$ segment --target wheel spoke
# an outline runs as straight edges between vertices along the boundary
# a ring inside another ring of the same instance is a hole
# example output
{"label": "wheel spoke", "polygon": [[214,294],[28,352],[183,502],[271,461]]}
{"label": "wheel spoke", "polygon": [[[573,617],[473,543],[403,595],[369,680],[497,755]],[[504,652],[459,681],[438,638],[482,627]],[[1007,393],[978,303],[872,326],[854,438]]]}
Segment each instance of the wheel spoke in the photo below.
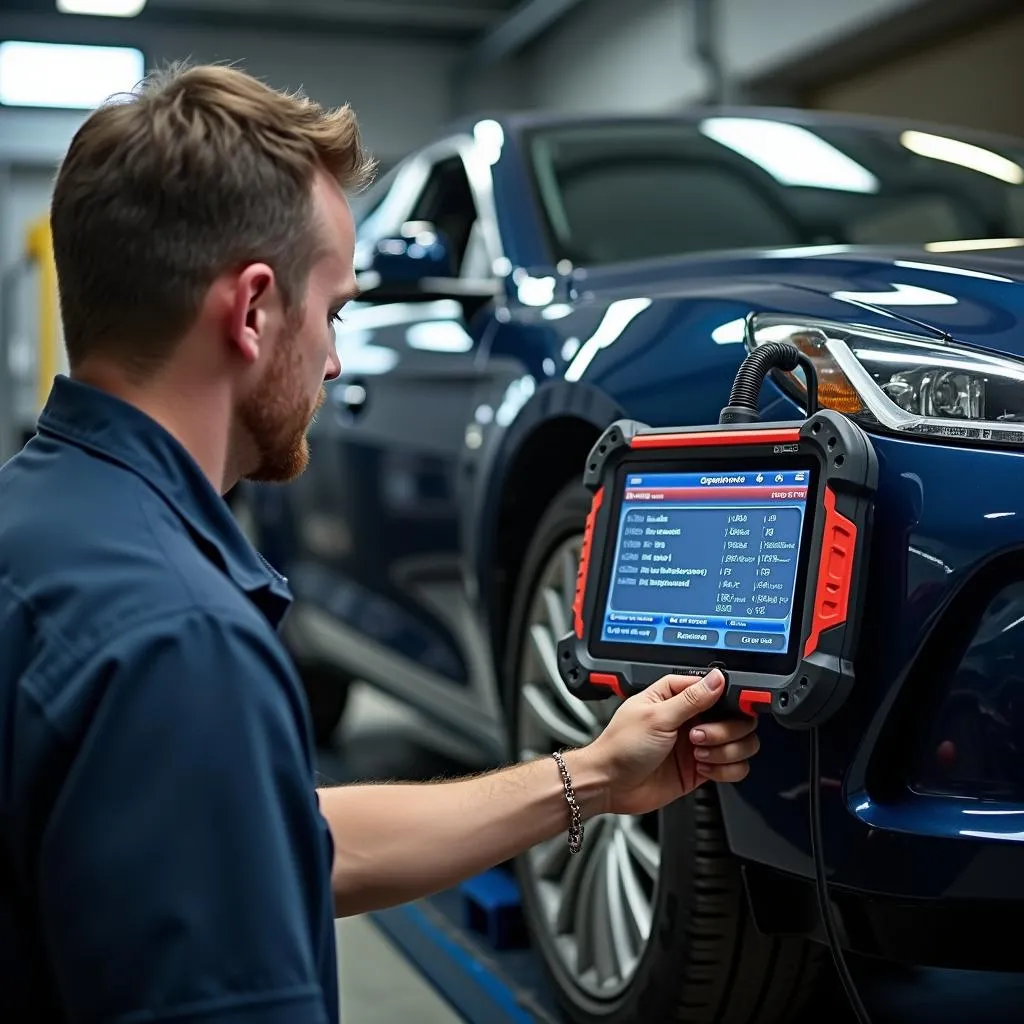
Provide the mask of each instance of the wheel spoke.
{"label": "wheel spoke", "polygon": [[609,895],[608,874],[611,863],[606,846],[595,859],[584,883],[586,895],[578,908],[576,927],[578,937],[589,931],[593,967],[596,971],[598,984],[602,987],[621,976],[612,937],[613,926]]}
{"label": "wheel spoke", "polygon": [[650,935],[652,925],[653,913],[651,905],[636,874],[630,855],[623,828],[616,829],[614,844],[614,852],[623,894],[628,911],[632,934],[636,942],[646,942]]}
{"label": "wheel spoke", "polygon": [[599,858],[603,843],[604,822],[596,818],[589,829],[584,845],[576,856],[571,856],[562,881],[562,895],[554,922],[556,934],[572,931],[574,922],[578,915],[581,903],[586,904],[589,900],[589,893],[585,891],[585,880],[591,873],[589,869],[592,861]]}
{"label": "wheel spoke", "polygon": [[657,880],[660,864],[660,848],[657,842],[643,832],[637,819],[630,818],[623,821],[621,832],[624,841],[630,852],[646,873],[653,880]]}
{"label": "wheel spoke", "polygon": [[600,730],[596,717],[584,702],[570,693],[561,678],[557,666],[556,648],[552,635],[545,626],[535,623],[530,630],[534,648],[541,662],[547,682],[563,707],[593,738]]}
{"label": "wheel spoke", "polygon": [[551,631],[555,639],[560,639],[568,633],[571,628],[569,614],[563,595],[549,586],[544,588],[543,598]]}
{"label": "wheel spoke", "polygon": [[605,857],[606,864],[604,878],[609,918],[609,946],[614,962],[614,979],[625,977],[631,972],[635,959],[634,944],[637,940],[636,924],[627,906],[622,867],[615,840],[609,843]]}
{"label": "wheel spoke", "polygon": [[581,976],[597,968],[598,943],[602,941],[600,936],[601,926],[598,920],[600,913],[598,906],[600,889],[599,878],[603,861],[594,844],[593,854],[582,867],[579,873],[580,879],[577,885],[571,926],[577,947],[577,971]]}
{"label": "wheel spoke", "polygon": [[584,746],[592,739],[587,733],[571,722],[555,708],[546,693],[535,684],[530,684],[523,687],[524,708],[529,710],[536,724],[546,731],[556,742],[566,747],[577,747]]}

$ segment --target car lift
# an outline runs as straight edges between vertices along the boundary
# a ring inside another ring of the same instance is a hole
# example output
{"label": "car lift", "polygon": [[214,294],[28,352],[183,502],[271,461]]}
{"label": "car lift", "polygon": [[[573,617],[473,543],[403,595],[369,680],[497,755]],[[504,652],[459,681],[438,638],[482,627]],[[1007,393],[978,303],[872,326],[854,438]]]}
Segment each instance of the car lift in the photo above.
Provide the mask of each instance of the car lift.
{"label": "car lift", "polygon": [[[43,214],[27,226],[21,255],[15,263],[0,269],[0,464],[17,451],[34,431],[35,419],[45,402],[56,374],[67,372],[59,307],[57,275],[53,255],[48,216]],[[29,309],[33,310],[34,321],[22,322]]]}
{"label": "car lift", "polygon": [[455,1011],[471,1024],[561,1024],[562,1020],[549,993],[540,964],[529,947],[518,889],[510,872],[500,867],[475,877],[456,888],[421,901],[370,914],[383,933],[437,990]]}

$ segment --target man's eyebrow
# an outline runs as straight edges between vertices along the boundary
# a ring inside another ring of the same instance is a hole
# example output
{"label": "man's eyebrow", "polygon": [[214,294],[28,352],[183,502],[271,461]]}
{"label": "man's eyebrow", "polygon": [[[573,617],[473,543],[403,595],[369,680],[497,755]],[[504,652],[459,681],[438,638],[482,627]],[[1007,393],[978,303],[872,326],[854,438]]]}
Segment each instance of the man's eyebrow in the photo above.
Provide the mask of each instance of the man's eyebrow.
{"label": "man's eyebrow", "polygon": [[362,290],[357,286],[352,288],[343,290],[337,297],[335,301],[335,305],[342,306],[349,302],[354,301],[362,294]]}

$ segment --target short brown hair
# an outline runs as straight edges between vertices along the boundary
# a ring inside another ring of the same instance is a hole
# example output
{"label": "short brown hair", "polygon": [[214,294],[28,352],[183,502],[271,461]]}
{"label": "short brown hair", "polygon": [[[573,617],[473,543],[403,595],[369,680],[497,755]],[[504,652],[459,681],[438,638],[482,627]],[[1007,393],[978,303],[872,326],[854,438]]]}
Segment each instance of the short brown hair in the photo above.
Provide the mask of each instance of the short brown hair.
{"label": "short brown hair", "polygon": [[51,207],[51,227],[69,366],[100,350],[143,372],[160,364],[194,320],[206,290],[219,274],[257,259],[274,267],[287,306],[298,307],[319,244],[312,218],[312,184],[320,168],[346,189],[359,188],[372,178],[373,163],[363,149],[355,116],[348,106],[328,111],[300,94],[277,91],[239,69],[222,65],[188,67],[179,64],[150,74],[133,94],[112,100],[92,113],[76,134],[57,177]]}

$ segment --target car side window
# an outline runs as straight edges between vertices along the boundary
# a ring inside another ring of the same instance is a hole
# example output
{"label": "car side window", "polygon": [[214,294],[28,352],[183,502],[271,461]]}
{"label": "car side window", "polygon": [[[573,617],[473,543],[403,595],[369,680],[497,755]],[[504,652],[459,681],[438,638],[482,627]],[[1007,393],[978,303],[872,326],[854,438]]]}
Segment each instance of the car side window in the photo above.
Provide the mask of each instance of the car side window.
{"label": "car side window", "polygon": [[479,258],[475,251],[479,244],[475,229],[479,215],[462,158],[456,155],[439,161],[433,168],[412,213],[411,220],[430,222],[449,238],[453,252],[456,276],[466,276],[467,256],[476,264]]}

